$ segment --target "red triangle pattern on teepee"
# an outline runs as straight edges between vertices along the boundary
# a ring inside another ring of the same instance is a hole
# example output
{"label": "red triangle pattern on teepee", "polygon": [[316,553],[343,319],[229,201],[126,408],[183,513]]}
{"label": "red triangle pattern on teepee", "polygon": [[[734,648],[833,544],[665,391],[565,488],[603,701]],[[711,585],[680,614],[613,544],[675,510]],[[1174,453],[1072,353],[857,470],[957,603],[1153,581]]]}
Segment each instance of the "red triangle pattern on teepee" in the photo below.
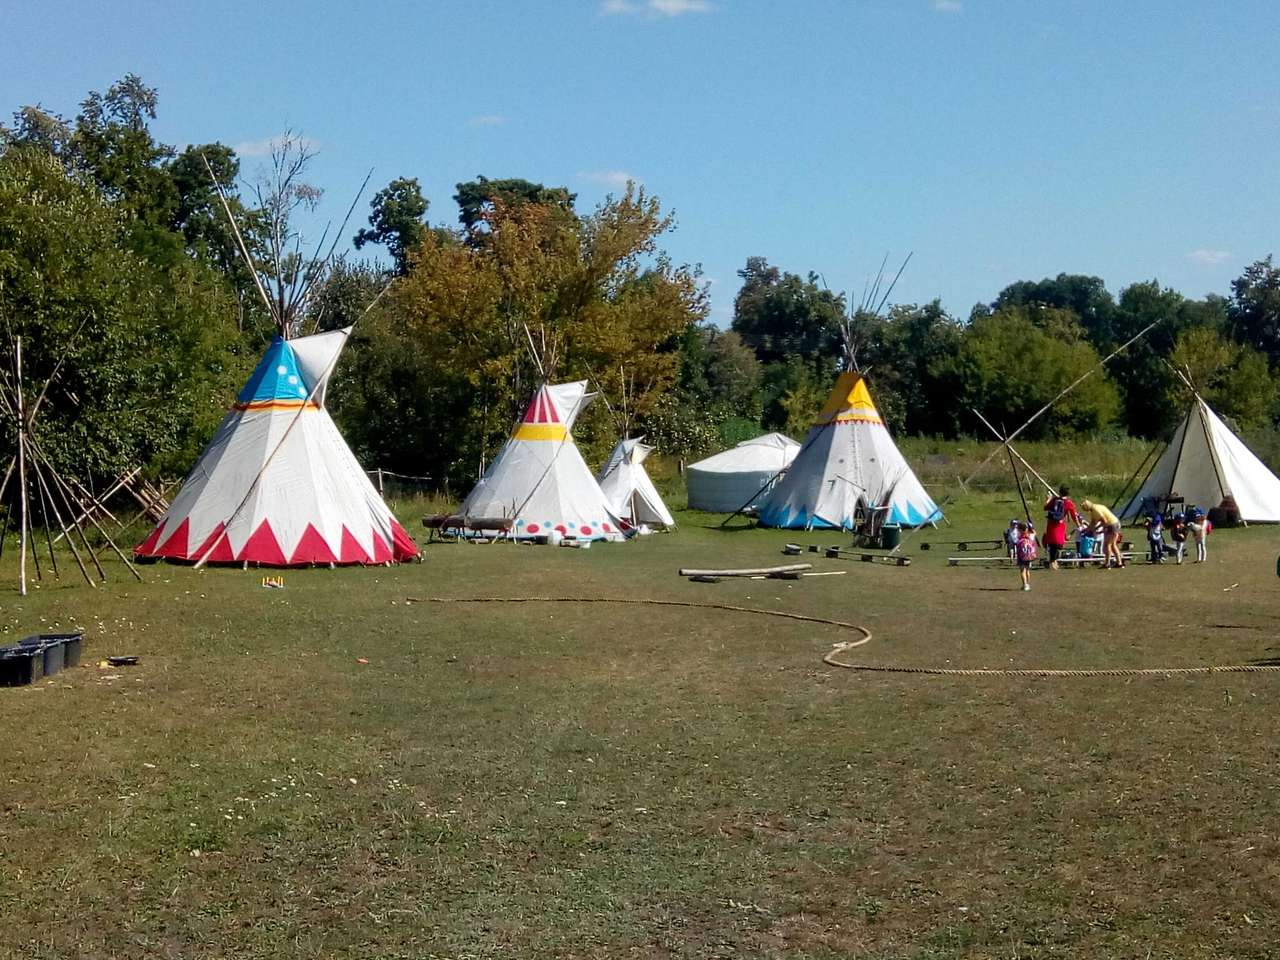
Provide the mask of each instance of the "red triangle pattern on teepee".
{"label": "red triangle pattern on teepee", "polygon": [[155,549],[163,528],[163,522],[156,525],[147,538],[133,549],[135,556],[153,556],[155,553]]}
{"label": "red triangle pattern on teepee", "polygon": [[157,555],[173,558],[184,559],[188,557],[189,518],[184,518],[175,531],[156,552]]}
{"label": "red triangle pattern on teepee", "polygon": [[522,423],[533,424],[548,423],[557,424],[561,422],[548,388],[544,386],[539,390],[530,404],[523,419]]}
{"label": "red triangle pattern on teepee", "polygon": [[340,563],[358,563],[363,564],[371,562],[371,558],[344,524],[342,532],[339,560]]}
{"label": "red triangle pattern on teepee", "polygon": [[[201,545],[199,549],[191,558],[197,560],[205,558],[206,562],[221,563],[235,561],[229,538],[222,535],[225,529],[225,524],[220,522]],[[209,556],[204,557],[207,551]]]}
{"label": "red triangle pattern on teepee", "polygon": [[287,565],[287,561],[268,521],[264,519],[244,545],[236,559],[244,561],[270,565],[283,566]]}
{"label": "red triangle pattern on teepee", "polygon": [[290,560],[291,564],[310,563],[335,563],[339,560],[334,554],[328,544],[312,524],[308,524],[307,528],[298,543]]}
{"label": "red triangle pattern on teepee", "polygon": [[380,564],[386,563],[392,561],[392,552],[389,546],[382,536],[374,530],[373,538],[374,562]]}
{"label": "red triangle pattern on teepee", "polygon": [[400,524],[393,517],[391,523],[393,540],[392,545],[395,561],[401,561],[411,559],[419,555],[419,549],[417,545]]}

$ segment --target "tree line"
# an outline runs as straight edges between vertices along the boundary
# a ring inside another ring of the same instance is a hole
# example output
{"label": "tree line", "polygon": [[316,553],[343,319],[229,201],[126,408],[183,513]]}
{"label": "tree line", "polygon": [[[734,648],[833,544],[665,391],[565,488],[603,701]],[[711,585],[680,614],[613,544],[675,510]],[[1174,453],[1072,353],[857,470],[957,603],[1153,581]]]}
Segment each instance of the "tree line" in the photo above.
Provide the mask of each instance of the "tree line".
{"label": "tree line", "polygon": [[[674,263],[661,246],[675,222],[656,197],[636,185],[586,211],[566,187],[480,176],[455,188],[456,217],[434,222],[417,178],[397,177],[371,197],[367,225],[339,238],[383,258],[325,257],[335,233],[311,246],[303,236],[325,193],[307,180],[310,152],[303,138],[284,136],[260,172],[247,174],[234,150],[218,142],[177,149],[154,138],[158,93],[133,74],[83,100],[73,119],[29,105],[0,127],[0,319],[6,338],[23,337],[28,376],[36,383],[59,371],[40,415],[46,446],[70,471],[103,478],[142,463],[155,474],[180,474],[193,460],[276,329],[258,289],[285,290],[318,268],[324,271],[290,328],[296,334],[356,324],[329,396],[329,406],[362,462],[465,487],[500,447],[536,384],[544,379],[589,379],[604,401],[588,408],[574,434],[597,459],[621,432],[644,433],[666,453],[693,458],[771,428],[803,436],[847,350],[868,375],[877,402],[894,432],[946,437],[982,434],[972,408],[1010,430],[1139,329],[1160,322],[1116,363],[1086,381],[1033,427],[1034,437],[1166,435],[1190,398],[1181,370],[1218,411],[1247,433],[1275,429],[1280,368],[1280,273],[1269,256],[1249,266],[1225,294],[1192,300],[1153,281],[1132,284],[1113,297],[1100,278],[1068,274],[1012,284],[960,319],[934,301],[873,311],[809,276],[784,272],[761,257],[747,258],[728,329],[709,324],[706,285],[696,265]],[[220,184],[253,263],[246,265],[215,185]]]}

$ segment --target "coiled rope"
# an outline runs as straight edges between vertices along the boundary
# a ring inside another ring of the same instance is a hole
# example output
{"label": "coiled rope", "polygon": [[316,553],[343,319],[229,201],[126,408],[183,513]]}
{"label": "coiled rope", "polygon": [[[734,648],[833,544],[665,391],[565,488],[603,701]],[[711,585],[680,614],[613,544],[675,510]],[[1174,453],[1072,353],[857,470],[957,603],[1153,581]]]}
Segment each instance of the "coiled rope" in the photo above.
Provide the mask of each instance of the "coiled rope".
{"label": "coiled rope", "polygon": [[774,610],[719,603],[638,598],[592,597],[533,597],[407,597],[405,603],[462,604],[482,604],[486,603],[623,604],[705,609],[774,617],[824,625],[858,632],[863,635],[859,639],[837,642],[822,659],[829,666],[860,672],[961,677],[1067,678],[1208,675],[1227,673],[1265,673],[1280,672],[1280,664],[1242,664],[1184,667],[1071,669],[1029,668],[954,668],[881,665],[850,662],[839,658],[841,654],[867,644],[872,638],[872,632],[863,626],[839,620]]}

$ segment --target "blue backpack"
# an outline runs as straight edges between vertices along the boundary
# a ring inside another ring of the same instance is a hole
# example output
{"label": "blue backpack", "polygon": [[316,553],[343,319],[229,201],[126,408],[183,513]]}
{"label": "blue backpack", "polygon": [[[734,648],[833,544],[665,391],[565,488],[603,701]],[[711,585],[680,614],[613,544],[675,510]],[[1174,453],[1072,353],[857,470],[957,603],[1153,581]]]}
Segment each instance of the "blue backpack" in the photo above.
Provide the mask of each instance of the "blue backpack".
{"label": "blue backpack", "polygon": [[1054,497],[1049,504],[1046,513],[1049,520],[1054,521],[1064,521],[1067,512],[1065,499],[1061,497]]}

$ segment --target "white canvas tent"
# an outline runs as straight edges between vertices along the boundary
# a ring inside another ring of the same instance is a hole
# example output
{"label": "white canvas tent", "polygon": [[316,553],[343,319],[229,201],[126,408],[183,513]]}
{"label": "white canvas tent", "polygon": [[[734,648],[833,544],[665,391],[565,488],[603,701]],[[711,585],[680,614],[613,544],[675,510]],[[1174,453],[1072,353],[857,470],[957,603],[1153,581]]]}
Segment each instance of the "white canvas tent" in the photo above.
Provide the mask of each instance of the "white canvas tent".
{"label": "white canvas tent", "polygon": [[618,442],[598,477],[599,484],[615,513],[635,526],[642,524],[672,528],[675,522],[643,465],[653,447],[641,443],[639,439],[626,438]]}
{"label": "white canvas tent", "polygon": [[1187,506],[1196,505],[1206,510],[1219,506],[1228,496],[1233,498],[1242,519],[1248,522],[1280,522],[1280,480],[1226,425],[1197,394],[1187,415],[1141,487],[1121,512],[1122,520],[1139,516],[1146,504],[1163,503],[1170,495],[1181,497]]}
{"label": "white canvas tent", "polygon": [[792,462],[800,448],[800,444],[780,433],[770,433],[740,443],[736,446],[690,465],[686,472],[688,508],[712,512],[731,513],[759,500]]}
{"label": "white canvas tent", "polygon": [[594,396],[586,393],[586,380],[540,387],[515,431],[460,508],[460,515],[468,519],[502,519],[511,521],[509,536],[516,539],[530,539],[554,534],[581,539],[622,540],[628,524],[613,510],[574,442],[571,433],[573,422]]}
{"label": "white canvas tent", "polygon": [[842,372],[804,444],[787,473],[762,502],[757,515],[762,525],[784,528],[853,528],[859,507],[864,513],[881,512],[883,522],[915,527],[937,521],[943,516],[901,455],[871,399],[866,383],[858,372]]}
{"label": "white canvas tent", "polygon": [[159,523],[135,552],[138,557],[214,563],[245,562],[276,566],[315,564],[367,564],[406,560],[419,555],[417,546],[392,515],[341,436],[324,405],[327,382],[351,330],[345,329],[289,340],[276,336]]}

